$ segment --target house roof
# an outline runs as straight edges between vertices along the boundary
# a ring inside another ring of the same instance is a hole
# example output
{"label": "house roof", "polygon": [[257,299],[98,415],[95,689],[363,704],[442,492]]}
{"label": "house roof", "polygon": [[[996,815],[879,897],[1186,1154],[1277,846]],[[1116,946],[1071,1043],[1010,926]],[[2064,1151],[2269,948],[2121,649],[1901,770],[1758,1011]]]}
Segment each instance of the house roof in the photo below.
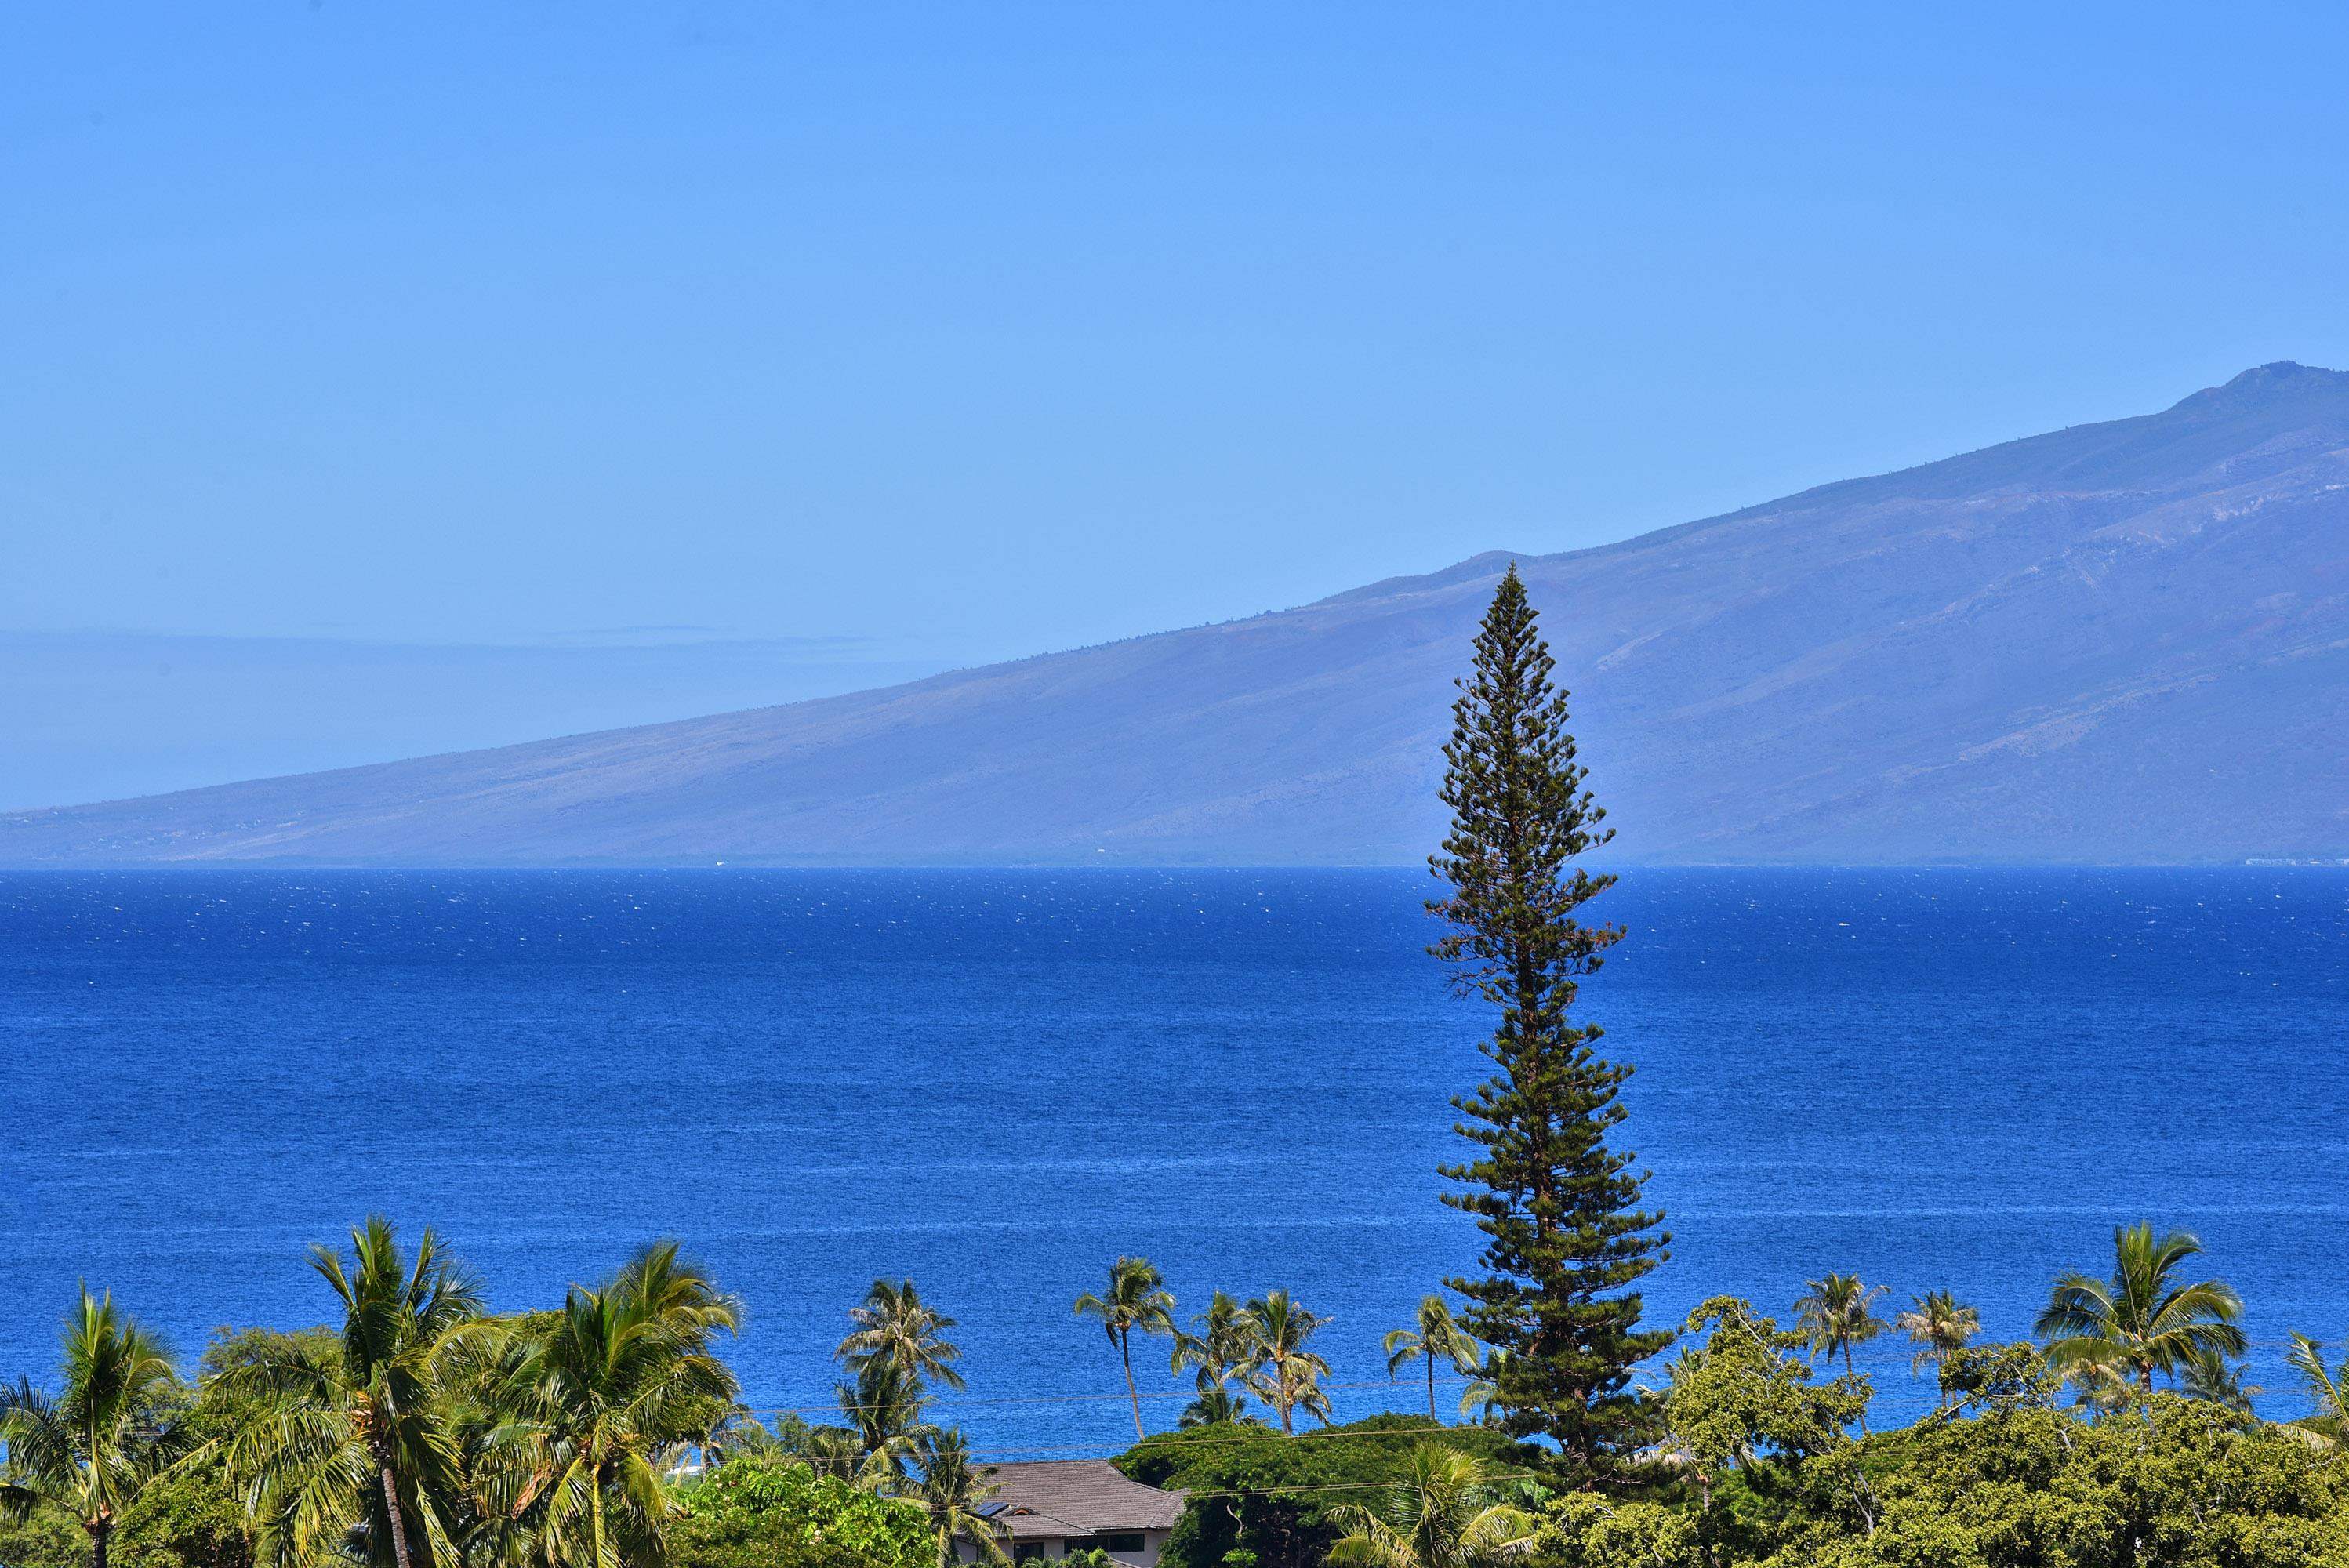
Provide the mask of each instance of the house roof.
{"label": "house roof", "polygon": [[1132,1480],[1104,1460],[1005,1462],[992,1466],[982,1475],[982,1484],[998,1488],[983,1510],[1016,1538],[1071,1535],[1171,1528],[1184,1509],[1184,1493],[1164,1491]]}

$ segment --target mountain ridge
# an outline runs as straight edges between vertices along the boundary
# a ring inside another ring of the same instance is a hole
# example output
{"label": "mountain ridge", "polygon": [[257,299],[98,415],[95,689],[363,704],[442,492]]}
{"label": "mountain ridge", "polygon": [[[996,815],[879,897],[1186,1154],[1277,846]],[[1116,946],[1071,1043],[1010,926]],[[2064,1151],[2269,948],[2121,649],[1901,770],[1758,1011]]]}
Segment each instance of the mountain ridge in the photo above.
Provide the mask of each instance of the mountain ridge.
{"label": "mountain ridge", "polygon": [[1389,863],[1416,860],[1442,829],[1433,790],[1451,690],[1485,591],[1511,558],[1520,562],[1576,703],[1578,730],[1626,859],[1665,861],[2199,861],[2348,852],[2349,374],[2279,361],[2190,395],[2160,412],[2031,436],[1590,548],[1546,555],[1484,552],[1433,573],[1385,579],[1284,611],[964,670],[843,696],[129,800],[0,814],[0,864],[39,865],[278,862],[359,864],[833,863]]}

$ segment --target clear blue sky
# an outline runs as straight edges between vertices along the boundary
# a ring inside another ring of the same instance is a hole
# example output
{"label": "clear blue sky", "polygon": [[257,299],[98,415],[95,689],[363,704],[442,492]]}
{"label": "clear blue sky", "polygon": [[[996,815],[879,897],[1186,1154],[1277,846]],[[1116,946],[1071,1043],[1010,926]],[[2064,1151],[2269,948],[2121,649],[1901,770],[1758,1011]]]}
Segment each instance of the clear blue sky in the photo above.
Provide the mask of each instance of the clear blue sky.
{"label": "clear blue sky", "polygon": [[1006,655],[1269,609],[1491,548],[1565,549],[2052,427],[2150,409],[2265,359],[2349,365],[2349,169],[2342,123],[2349,7],[1841,7],[1488,5],[368,5],[16,6],[0,19],[0,629],[524,645],[719,634],[932,664]]}

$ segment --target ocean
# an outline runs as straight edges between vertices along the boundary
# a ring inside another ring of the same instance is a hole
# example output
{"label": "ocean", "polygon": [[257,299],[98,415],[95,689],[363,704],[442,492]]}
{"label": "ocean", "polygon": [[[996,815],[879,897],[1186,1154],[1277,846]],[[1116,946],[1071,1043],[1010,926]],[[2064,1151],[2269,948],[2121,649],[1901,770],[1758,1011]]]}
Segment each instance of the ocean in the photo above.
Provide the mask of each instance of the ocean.
{"label": "ocean", "polygon": [[[1340,1415],[1424,1406],[1422,1385],[1387,1380],[1378,1344],[1444,1275],[1473,1267],[1476,1233],[1439,1202],[1436,1166],[1460,1152],[1447,1100],[1481,1077],[1485,1008],[1450,994],[1421,904],[1433,882],[1411,872],[712,872],[15,873],[0,875],[0,1028],[7,1111],[0,1157],[0,1375],[52,1376],[56,1325],[81,1279],[166,1331],[190,1363],[215,1326],[322,1322],[331,1304],[304,1254],[373,1211],[440,1232],[504,1309],[550,1302],[656,1236],[676,1236],[747,1304],[746,1330],[728,1352],[752,1406],[824,1416],[845,1310],[875,1275],[909,1275],[958,1322],[969,1391],[940,1404],[987,1458],[1095,1455],[1132,1439],[1114,1351],[1070,1305],[1123,1253],[1154,1259],[1187,1316],[1218,1287],[1244,1295],[1283,1285],[1319,1314]],[[2253,867],[2218,871],[1634,870],[1590,909],[1628,932],[1582,997],[1609,1055],[1635,1063],[1620,1140],[1639,1152],[1673,1243],[1644,1288],[1651,1320],[1671,1324],[1710,1294],[1743,1293],[1784,1315],[1806,1278],[1837,1269],[1891,1286],[1883,1312],[1940,1287],[1979,1305],[1989,1334],[2020,1338],[2059,1270],[2107,1270],[2113,1225],[2142,1218],[2200,1233],[2206,1267],[2245,1295],[2263,1410],[2297,1414],[2284,1334],[2349,1335],[2349,872]],[[1903,1340],[1862,1346],[1882,1422],[1924,1407]],[[1156,1342],[1136,1352],[1150,1424],[1171,1426],[1185,1396]]]}

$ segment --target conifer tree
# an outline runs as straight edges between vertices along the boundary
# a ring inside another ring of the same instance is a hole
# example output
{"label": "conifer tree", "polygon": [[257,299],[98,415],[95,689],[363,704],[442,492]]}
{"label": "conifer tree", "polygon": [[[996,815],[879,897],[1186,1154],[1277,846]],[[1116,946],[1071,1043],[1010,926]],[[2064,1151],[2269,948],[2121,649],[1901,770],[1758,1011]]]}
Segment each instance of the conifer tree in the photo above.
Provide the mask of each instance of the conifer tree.
{"label": "conifer tree", "polygon": [[1576,856],[1609,840],[1568,729],[1567,693],[1552,686],[1553,663],[1514,564],[1498,588],[1475,641],[1474,673],[1459,686],[1442,799],[1454,810],[1454,827],[1430,868],[1452,885],[1450,895],[1427,905],[1452,927],[1429,951],[1452,965],[1456,987],[1502,1007],[1497,1029],[1483,1047],[1498,1070],[1471,1095],[1454,1099],[1475,1156],[1441,1172],[1464,1188],[1444,1201],[1475,1216],[1485,1236],[1484,1276],[1446,1282],[1466,1299],[1469,1332],[1507,1355],[1495,1357],[1498,1403],[1510,1433],[1554,1439],[1568,1472],[1583,1485],[1602,1479],[1652,1432],[1651,1414],[1629,1386],[1632,1367],[1670,1342],[1670,1333],[1640,1332],[1641,1297],[1630,1288],[1667,1255],[1660,1214],[1637,1208],[1645,1175],[1608,1137],[1625,1114],[1617,1092],[1632,1069],[1595,1054],[1601,1029],[1569,1017],[1580,979],[1596,970],[1621,928],[1582,924],[1576,912],[1615,880],[1568,866]]}

